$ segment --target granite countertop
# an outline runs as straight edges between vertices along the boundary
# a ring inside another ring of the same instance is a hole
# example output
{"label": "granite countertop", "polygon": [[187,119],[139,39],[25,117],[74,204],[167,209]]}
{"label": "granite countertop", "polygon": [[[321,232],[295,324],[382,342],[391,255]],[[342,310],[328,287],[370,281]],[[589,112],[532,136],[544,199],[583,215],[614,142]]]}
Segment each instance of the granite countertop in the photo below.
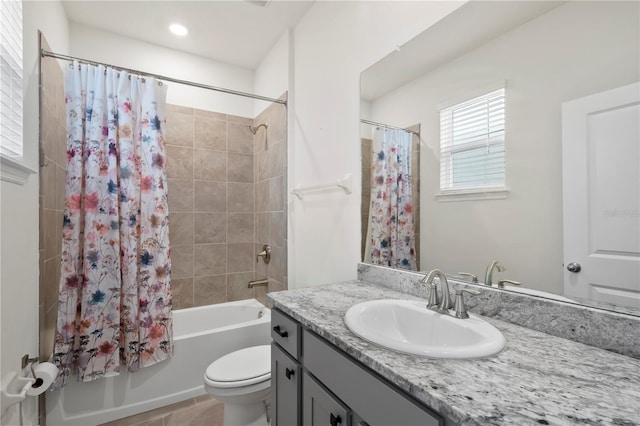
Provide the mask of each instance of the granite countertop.
{"label": "granite countertop", "polygon": [[359,338],[346,328],[343,319],[348,308],[358,302],[380,299],[422,300],[417,297],[372,284],[352,281],[341,283],[267,294],[274,307],[283,311],[343,351],[381,375],[456,424],[465,425],[640,425],[640,360],[490,318],[482,317],[501,331],[507,339],[507,347],[498,356],[476,360],[448,360],[419,357],[391,351]]}

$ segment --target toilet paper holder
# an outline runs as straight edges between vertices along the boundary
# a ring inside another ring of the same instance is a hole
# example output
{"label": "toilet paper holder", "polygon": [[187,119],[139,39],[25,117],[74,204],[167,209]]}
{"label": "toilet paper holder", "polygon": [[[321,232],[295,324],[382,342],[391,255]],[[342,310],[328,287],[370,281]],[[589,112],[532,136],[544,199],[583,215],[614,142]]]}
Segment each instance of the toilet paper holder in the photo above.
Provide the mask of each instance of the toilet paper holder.
{"label": "toilet paper holder", "polygon": [[27,393],[30,388],[42,386],[43,380],[37,378],[33,366],[38,361],[38,357],[32,358],[27,354],[22,357],[22,370],[29,366],[32,377],[19,376],[18,372],[13,371],[8,373],[2,379],[0,387],[0,393],[2,409],[1,415],[4,416],[8,408],[13,405],[23,401],[26,397]]}
{"label": "toilet paper holder", "polygon": [[35,357],[31,358],[27,353],[22,358],[22,370],[29,366],[34,381],[31,387],[34,388],[39,388],[43,383],[43,379],[36,377],[36,374],[34,370],[34,364],[39,363],[39,358]]}

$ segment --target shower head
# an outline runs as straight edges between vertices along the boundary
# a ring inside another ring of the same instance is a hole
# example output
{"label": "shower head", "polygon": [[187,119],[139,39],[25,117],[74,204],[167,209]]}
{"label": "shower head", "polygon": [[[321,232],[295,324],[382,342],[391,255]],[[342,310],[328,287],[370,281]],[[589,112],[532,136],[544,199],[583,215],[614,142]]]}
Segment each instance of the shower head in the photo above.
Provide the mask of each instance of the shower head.
{"label": "shower head", "polygon": [[249,128],[252,134],[256,134],[259,128],[264,127],[266,131],[268,128],[268,124],[264,123],[255,127],[250,125]]}

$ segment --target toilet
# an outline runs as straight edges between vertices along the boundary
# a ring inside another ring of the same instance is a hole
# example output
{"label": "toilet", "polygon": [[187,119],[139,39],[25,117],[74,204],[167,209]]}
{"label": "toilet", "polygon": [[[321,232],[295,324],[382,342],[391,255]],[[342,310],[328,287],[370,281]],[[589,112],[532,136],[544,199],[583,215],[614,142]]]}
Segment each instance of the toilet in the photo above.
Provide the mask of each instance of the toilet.
{"label": "toilet", "polygon": [[245,348],[225,355],[211,363],[207,368],[204,377],[204,389],[217,400],[224,403],[224,411],[223,426],[268,426],[265,404],[270,396],[271,380],[271,356],[270,345],[261,345]]}

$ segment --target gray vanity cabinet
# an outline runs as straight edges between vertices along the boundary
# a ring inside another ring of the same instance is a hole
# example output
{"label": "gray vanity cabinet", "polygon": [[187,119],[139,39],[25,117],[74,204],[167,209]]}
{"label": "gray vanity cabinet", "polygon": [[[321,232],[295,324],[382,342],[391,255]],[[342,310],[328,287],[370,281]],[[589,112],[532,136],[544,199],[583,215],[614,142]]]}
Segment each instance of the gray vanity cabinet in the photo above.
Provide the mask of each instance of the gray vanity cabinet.
{"label": "gray vanity cabinet", "polygon": [[301,393],[301,386],[302,382],[301,371],[299,364],[284,352],[278,345],[274,343],[271,350],[271,379],[272,389],[271,422],[271,426],[280,426],[297,425],[300,423],[299,396]]}
{"label": "gray vanity cabinet", "polygon": [[299,335],[300,327],[298,323],[277,310],[273,310],[271,323],[272,327],[271,364],[271,385],[272,389],[271,406],[271,426],[293,426],[301,424],[302,369],[299,361],[300,345]]}
{"label": "gray vanity cabinet", "polygon": [[345,354],[328,342],[275,308],[272,312],[272,385],[271,426],[278,426],[416,426],[444,426],[444,418],[398,389],[374,372]]}

